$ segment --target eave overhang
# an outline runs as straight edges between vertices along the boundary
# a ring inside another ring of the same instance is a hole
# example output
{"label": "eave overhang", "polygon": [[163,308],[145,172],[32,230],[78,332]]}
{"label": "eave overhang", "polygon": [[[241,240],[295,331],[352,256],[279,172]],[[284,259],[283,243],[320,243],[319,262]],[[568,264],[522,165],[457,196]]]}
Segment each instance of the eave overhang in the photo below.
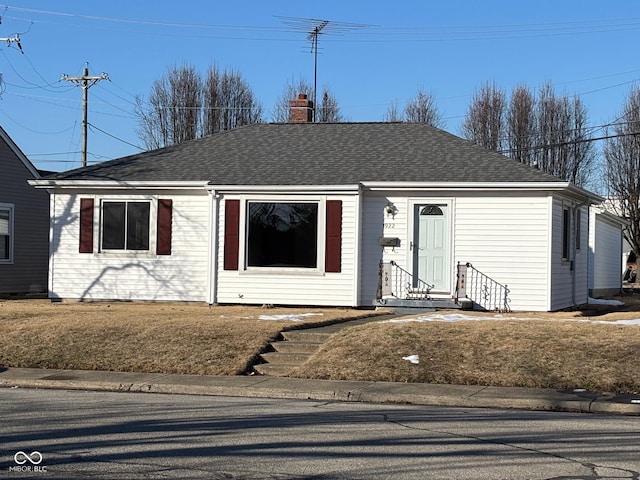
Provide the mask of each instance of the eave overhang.
{"label": "eave overhang", "polygon": [[205,190],[208,182],[204,181],[185,181],[181,182],[171,181],[126,181],[104,180],[68,180],[46,179],[39,179],[35,180],[29,180],[28,183],[36,188],[47,189],[89,189],[112,190],[168,190],[172,189],[185,190]]}
{"label": "eave overhang", "polygon": [[323,194],[358,194],[362,188],[359,184],[343,185],[217,185],[211,184],[207,186],[207,190],[214,191],[218,193],[241,194],[302,194],[306,193]]}
{"label": "eave overhang", "polygon": [[586,203],[600,203],[605,199],[598,195],[576,186],[568,182],[559,181],[557,182],[391,182],[365,181],[361,183],[364,189],[370,191],[391,191],[395,192],[424,191],[476,191],[480,192],[495,191],[511,191],[562,192],[578,198]]}

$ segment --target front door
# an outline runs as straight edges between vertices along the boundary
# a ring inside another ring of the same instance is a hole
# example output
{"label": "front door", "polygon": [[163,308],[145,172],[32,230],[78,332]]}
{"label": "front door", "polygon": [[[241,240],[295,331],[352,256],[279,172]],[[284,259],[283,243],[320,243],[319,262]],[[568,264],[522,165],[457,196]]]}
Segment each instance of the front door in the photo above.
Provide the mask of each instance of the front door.
{"label": "front door", "polygon": [[414,240],[413,245],[414,287],[418,287],[417,278],[433,286],[432,292],[449,292],[450,288],[449,248],[448,205],[444,204],[423,204],[414,206]]}

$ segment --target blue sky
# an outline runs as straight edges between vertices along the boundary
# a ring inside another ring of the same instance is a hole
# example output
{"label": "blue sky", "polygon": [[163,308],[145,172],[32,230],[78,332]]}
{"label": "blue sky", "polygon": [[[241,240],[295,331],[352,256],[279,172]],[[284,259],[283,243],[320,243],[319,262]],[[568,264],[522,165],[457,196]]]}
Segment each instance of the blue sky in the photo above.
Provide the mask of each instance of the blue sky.
{"label": "blue sky", "polygon": [[[313,82],[313,56],[305,34],[306,19],[325,19],[330,21],[319,41],[318,87],[327,86],[336,96],[347,121],[382,121],[389,105],[396,100],[401,106],[420,89],[432,93],[446,122],[446,130],[456,134],[473,95],[484,82],[492,82],[507,91],[523,83],[535,90],[548,80],[559,93],[579,94],[589,110],[590,125],[599,126],[615,119],[631,86],[640,79],[640,61],[636,52],[640,39],[640,16],[636,0],[580,0],[403,2],[339,1],[255,1],[233,2],[184,0],[180,2],[154,1],[5,0],[0,6],[0,39],[20,34],[22,54],[15,43],[0,42],[0,124],[38,168],[59,171],[81,166],[82,88],[61,79],[62,75],[79,76],[88,61],[91,76],[106,72],[111,81],[101,81],[89,89],[89,115],[88,162],[94,163],[138,152],[143,145],[136,132],[135,95],[147,95],[154,80],[162,77],[172,65],[192,64],[203,74],[210,65],[239,70],[265,109],[265,119],[269,122],[276,101],[289,81],[302,77]],[[293,26],[280,17],[300,19]],[[604,132],[594,129],[596,137]]]}

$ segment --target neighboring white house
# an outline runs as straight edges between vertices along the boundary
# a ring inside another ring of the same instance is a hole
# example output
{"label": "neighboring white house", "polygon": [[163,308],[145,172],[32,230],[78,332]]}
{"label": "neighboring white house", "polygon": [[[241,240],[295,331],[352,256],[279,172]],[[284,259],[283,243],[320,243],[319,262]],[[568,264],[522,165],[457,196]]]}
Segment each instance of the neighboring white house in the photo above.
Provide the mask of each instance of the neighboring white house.
{"label": "neighboring white house", "polygon": [[[589,290],[589,207],[601,197],[423,123],[291,123],[252,125],[163,148],[35,180],[31,184],[51,191],[51,243],[49,292],[52,299],[174,300],[219,303],[348,306],[370,306],[408,300],[427,305],[467,295],[480,307],[548,311],[586,303]],[[494,285],[499,289],[497,304],[483,304],[492,294]]]}

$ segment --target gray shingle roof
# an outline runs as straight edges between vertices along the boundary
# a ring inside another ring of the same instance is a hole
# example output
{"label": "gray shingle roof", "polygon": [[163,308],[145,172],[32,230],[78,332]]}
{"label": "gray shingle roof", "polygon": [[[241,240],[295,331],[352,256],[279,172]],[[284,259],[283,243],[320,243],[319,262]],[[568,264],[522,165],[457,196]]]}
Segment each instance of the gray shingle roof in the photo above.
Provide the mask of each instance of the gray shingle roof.
{"label": "gray shingle roof", "polygon": [[420,123],[346,123],[324,124],[305,124],[254,124],[169,147],[125,157],[79,169],[52,175],[46,178],[65,180],[172,181],[201,181],[221,185],[346,185],[366,181],[428,182],[552,182],[560,180],[441,130]]}

